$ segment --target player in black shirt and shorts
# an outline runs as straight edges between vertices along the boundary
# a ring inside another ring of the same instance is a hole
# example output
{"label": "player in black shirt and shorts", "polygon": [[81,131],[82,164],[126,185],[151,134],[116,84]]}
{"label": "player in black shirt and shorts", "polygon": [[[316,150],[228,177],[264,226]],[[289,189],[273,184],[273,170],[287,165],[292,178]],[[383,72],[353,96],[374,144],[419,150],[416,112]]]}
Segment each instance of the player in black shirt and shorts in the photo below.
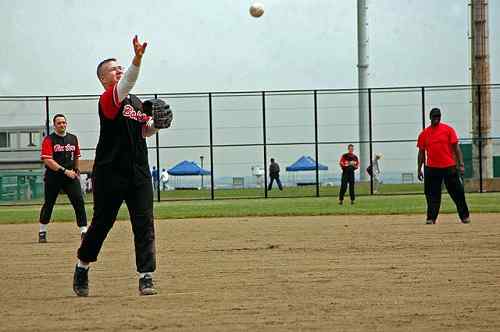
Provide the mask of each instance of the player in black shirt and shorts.
{"label": "player in black shirt and shorts", "polygon": [[84,205],[84,201],[79,179],[79,167],[80,150],[77,137],[74,135],[66,132],[67,124],[66,117],[62,114],[56,114],[53,119],[53,123],[55,132],[45,137],[42,144],[41,156],[46,168],[44,179],[45,185],[44,191],[45,200],[40,213],[39,223],[40,227],[39,232],[39,242],[43,243],[47,242],[47,229],[58,194],[63,190],[67,195],[75,211],[76,221],[82,237],[87,230],[87,220]]}

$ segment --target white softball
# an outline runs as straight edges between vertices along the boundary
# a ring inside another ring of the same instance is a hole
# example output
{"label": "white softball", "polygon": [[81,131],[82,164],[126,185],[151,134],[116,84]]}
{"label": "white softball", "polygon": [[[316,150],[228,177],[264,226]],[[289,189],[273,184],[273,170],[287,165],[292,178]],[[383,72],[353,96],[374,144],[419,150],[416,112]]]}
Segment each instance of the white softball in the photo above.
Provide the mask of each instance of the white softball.
{"label": "white softball", "polygon": [[259,17],[263,15],[264,13],[264,8],[263,4],[256,2],[252,4],[249,9],[250,14],[254,17]]}

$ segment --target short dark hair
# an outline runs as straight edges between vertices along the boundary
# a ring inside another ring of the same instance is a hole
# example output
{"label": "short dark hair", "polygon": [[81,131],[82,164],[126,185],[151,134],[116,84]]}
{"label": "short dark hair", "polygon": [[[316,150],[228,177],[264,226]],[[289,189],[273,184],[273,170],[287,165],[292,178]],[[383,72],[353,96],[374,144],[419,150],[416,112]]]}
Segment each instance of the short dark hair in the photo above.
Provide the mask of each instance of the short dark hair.
{"label": "short dark hair", "polygon": [[61,117],[63,117],[66,121],[66,119],[65,115],[59,113],[55,115],[54,115],[53,119],[53,123],[55,123],[56,118]]}
{"label": "short dark hair", "polygon": [[430,118],[435,117],[433,116],[440,117],[441,117],[441,110],[438,108],[432,108],[429,114]]}
{"label": "short dark hair", "polygon": [[113,61],[117,61],[117,59],[115,58],[109,58],[102,61],[98,64],[96,72],[97,76],[99,79],[100,80],[102,72],[102,66],[107,63]]}
{"label": "short dark hair", "polygon": [[355,146],[352,144],[350,144],[349,143],[348,148],[353,147]]}
{"label": "short dark hair", "polygon": [[276,160],[273,158],[271,158],[270,161],[273,162]]}

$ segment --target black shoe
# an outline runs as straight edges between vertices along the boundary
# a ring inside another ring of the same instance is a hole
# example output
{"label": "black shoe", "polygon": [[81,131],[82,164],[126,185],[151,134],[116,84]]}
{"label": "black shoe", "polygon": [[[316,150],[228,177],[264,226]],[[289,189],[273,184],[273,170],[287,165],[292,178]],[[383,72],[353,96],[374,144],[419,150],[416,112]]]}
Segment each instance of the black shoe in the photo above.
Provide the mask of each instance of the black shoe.
{"label": "black shoe", "polygon": [[426,220],[426,224],[431,225],[431,224],[435,224],[437,222],[434,220],[428,219],[430,220]]}
{"label": "black shoe", "polygon": [[338,204],[341,205],[343,205],[343,200],[339,200]]}
{"label": "black shoe", "polygon": [[471,221],[470,217],[468,217],[463,219],[460,221],[464,224],[468,224],[472,222]]}
{"label": "black shoe", "polygon": [[73,285],[73,289],[76,295],[84,297],[88,296],[89,292],[88,281],[88,271],[89,269],[82,268],[77,266],[76,264],[74,275]]}
{"label": "black shoe", "polygon": [[153,280],[151,276],[146,275],[142,278],[139,279],[139,291],[140,295],[154,295],[158,293],[154,287]]}
{"label": "black shoe", "polygon": [[355,201],[353,199],[351,202],[351,205],[354,205],[355,203]]}
{"label": "black shoe", "polygon": [[38,241],[40,243],[46,243],[47,241],[47,232],[39,232],[39,236]]}
{"label": "black shoe", "polygon": [[82,232],[81,235],[81,240],[82,242],[86,234],[86,232]]}

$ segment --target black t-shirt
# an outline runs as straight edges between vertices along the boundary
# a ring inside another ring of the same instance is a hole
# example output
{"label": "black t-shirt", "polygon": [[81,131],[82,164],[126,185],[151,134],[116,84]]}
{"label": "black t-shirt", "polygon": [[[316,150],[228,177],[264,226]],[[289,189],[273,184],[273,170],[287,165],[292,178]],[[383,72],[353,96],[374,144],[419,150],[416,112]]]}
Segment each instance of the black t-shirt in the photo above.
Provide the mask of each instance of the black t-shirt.
{"label": "black t-shirt", "polygon": [[151,117],[143,113],[142,103],[140,99],[134,95],[130,95],[120,103],[119,109],[114,118],[111,119],[105,115],[103,104],[99,103],[100,132],[99,140],[97,146],[94,168],[97,173],[96,175],[102,171],[110,176],[117,175],[133,180],[137,183],[141,183],[145,181],[151,180],[150,177],[146,139],[143,136],[143,126]]}
{"label": "black t-shirt", "polygon": [[269,172],[271,177],[275,177],[279,176],[280,168],[278,163],[274,162],[275,163],[271,163],[269,167]]}
{"label": "black t-shirt", "polygon": [[[80,150],[77,137],[73,134],[67,133],[63,136],[57,135],[56,133],[52,133],[44,138],[42,145],[41,158],[44,159],[52,159],[66,169],[74,169],[75,165],[75,159],[81,158]],[[52,174],[57,173],[46,166],[47,172],[46,174]]]}
{"label": "black t-shirt", "polygon": [[[359,167],[359,160],[357,156],[355,154],[351,153],[344,153],[341,157],[340,161],[340,165],[342,169],[342,170],[353,171]],[[354,162],[352,166],[351,162]]]}

